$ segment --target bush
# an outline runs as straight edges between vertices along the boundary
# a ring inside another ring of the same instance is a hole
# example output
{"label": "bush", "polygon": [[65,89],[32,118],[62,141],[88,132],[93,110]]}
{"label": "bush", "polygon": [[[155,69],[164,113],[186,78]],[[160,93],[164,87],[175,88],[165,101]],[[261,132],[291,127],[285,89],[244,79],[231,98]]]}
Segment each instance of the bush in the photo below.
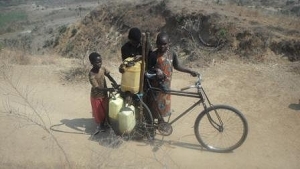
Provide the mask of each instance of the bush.
{"label": "bush", "polygon": [[67,26],[65,25],[63,25],[58,28],[59,35],[60,35],[66,32],[67,28]]}
{"label": "bush", "polygon": [[87,80],[88,78],[88,74],[89,70],[87,68],[83,67],[75,67],[77,68],[73,68],[67,71],[63,72],[64,76],[63,77],[64,79],[62,80],[65,80],[69,82],[83,82]]}
{"label": "bush", "polygon": [[77,29],[75,28],[73,28],[71,32],[71,37],[75,36],[77,32]]}

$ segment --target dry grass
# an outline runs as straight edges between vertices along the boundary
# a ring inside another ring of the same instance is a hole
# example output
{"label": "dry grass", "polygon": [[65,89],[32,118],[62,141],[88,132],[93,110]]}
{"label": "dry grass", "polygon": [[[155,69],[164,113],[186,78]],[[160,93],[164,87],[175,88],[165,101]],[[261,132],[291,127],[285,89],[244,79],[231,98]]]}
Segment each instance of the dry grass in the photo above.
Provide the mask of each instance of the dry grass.
{"label": "dry grass", "polygon": [[66,165],[66,168],[72,168],[70,163],[69,158],[61,144],[53,133],[49,128],[50,123],[51,125],[51,120],[49,116],[49,111],[46,107],[42,100],[35,100],[33,96],[34,94],[34,89],[30,86],[26,86],[19,80],[21,79],[20,74],[16,74],[12,66],[8,65],[4,62],[1,62],[1,75],[0,73],[1,83],[0,92],[6,93],[5,98],[2,103],[4,108],[5,109],[0,111],[2,116],[10,118],[14,118],[16,122],[19,122],[17,129],[19,129],[23,127],[27,127],[31,125],[38,127],[43,130],[45,134],[49,136],[55,145],[58,147],[64,158],[63,160]]}
{"label": "dry grass", "polygon": [[[239,52],[242,60],[256,63],[272,61],[277,59],[271,58],[276,54],[270,52],[267,46],[270,40],[279,40],[289,38],[299,39],[297,36],[289,35],[285,32],[289,31],[296,32],[300,26],[299,18],[278,14],[268,14],[265,9],[259,8],[248,8],[232,4],[230,5],[217,5],[213,3],[196,1],[186,1],[182,2],[174,1],[145,2],[141,5],[135,1],[134,5],[129,7],[128,3],[112,3],[102,6],[86,15],[82,21],[71,25],[65,29],[64,33],[59,33],[59,45],[54,49],[61,52],[63,57],[72,58],[77,58],[78,62],[67,72],[63,72],[65,81],[81,81],[85,79],[90,66],[87,59],[89,53],[95,51],[99,52],[105,60],[116,62],[120,62],[120,47],[127,39],[127,30],[132,26],[136,26],[141,27],[144,32],[147,28],[152,31],[151,40],[155,40],[155,33],[164,27],[169,16],[172,15],[182,16],[196,13],[215,19],[215,16],[221,17],[221,19],[211,25],[204,34],[208,34],[213,38],[229,40],[226,47],[220,51],[212,50],[207,50],[197,43],[197,35],[190,36],[181,28],[171,24],[170,34],[172,34],[172,38],[178,40],[183,39],[187,39],[187,44],[172,44],[177,50],[184,64],[195,65],[202,67],[208,65],[212,62],[218,60],[226,60]],[[1,50],[5,51],[3,55],[9,63],[22,65],[49,64],[56,64],[56,56],[49,55],[43,56],[31,55],[23,51],[9,51]],[[251,48],[247,51],[243,51],[239,47],[242,41],[238,41],[235,37],[239,33],[248,30],[252,31],[249,39],[243,39],[247,45],[247,40],[251,41]],[[269,36],[263,37],[254,37],[256,33],[267,36],[266,32],[270,26],[275,30],[284,30],[274,33],[273,37]],[[194,32],[198,33],[201,31],[189,29],[189,32]],[[191,23],[191,25],[182,25],[193,27],[198,23]],[[264,30],[260,32],[252,30],[256,28]],[[150,10],[152,15],[146,15]],[[191,18],[184,18],[187,22]],[[266,45],[267,49],[260,47]],[[223,33],[222,37],[218,36]],[[212,14],[217,12],[217,15]]]}
{"label": "dry grass", "polygon": [[46,55],[34,55],[27,53],[23,51],[14,50],[2,49],[1,48],[0,57],[1,57],[3,62],[5,62],[9,64],[28,65],[49,65],[53,64],[53,65],[57,63],[57,58],[58,60],[59,56],[55,54],[53,55],[48,54]]}

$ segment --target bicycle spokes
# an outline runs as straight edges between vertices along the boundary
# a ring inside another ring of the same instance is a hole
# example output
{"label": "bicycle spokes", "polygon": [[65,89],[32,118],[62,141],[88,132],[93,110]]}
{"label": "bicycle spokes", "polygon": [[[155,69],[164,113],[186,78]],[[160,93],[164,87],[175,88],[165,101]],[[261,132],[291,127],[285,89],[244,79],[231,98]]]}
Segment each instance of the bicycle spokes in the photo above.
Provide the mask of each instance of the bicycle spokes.
{"label": "bicycle spokes", "polygon": [[210,113],[208,112],[206,113],[208,114],[206,114],[211,125],[220,132],[223,132],[224,128],[223,127],[223,123],[217,111],[218,110],[214,110],[214,111]]}
{"label": "bicycle spokes", "polygon": [[248,129],[247,121],[240,111],[230,106],[224,105],[215,105],[210,107],[198,115],[195,122],[194,127],[194,131],[197,139],[201,145],[211,151],[218,152],[228,152],[233,150],[237,148],[242,145],[246,138],[247,137]]}

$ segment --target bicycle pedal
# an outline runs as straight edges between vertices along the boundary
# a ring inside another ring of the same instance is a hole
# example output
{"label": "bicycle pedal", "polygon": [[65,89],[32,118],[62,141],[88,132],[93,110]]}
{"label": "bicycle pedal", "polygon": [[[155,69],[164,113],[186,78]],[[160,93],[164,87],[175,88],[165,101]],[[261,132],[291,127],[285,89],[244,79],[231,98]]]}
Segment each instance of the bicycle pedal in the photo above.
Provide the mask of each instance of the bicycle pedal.
{"label": "bicycle pedal", "polygon": [[162,122],[158,124],[158,128],[157,129],[161,135],[162,134],[164,136],[168,136],[172,134],[173,130],[172,125],[171,127],[170,123],[164,122]]}
{"label": "bicycle pedal", "polygon": [[100,131],[97,131],[93,133],[92,136],[94,136],[100,133]]}

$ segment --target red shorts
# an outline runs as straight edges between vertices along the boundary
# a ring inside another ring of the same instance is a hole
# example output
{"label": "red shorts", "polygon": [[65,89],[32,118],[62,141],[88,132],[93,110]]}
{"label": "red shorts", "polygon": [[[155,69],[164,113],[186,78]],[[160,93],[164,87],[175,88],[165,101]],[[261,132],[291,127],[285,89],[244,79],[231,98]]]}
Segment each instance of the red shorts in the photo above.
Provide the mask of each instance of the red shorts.
{"label": "red shorts", "polygon": [[107,114],[108,106],[108,98],[91,98],[93,97],[90,98],[92,109],[92,113],[96,123],[98,124],[103,123]]}

